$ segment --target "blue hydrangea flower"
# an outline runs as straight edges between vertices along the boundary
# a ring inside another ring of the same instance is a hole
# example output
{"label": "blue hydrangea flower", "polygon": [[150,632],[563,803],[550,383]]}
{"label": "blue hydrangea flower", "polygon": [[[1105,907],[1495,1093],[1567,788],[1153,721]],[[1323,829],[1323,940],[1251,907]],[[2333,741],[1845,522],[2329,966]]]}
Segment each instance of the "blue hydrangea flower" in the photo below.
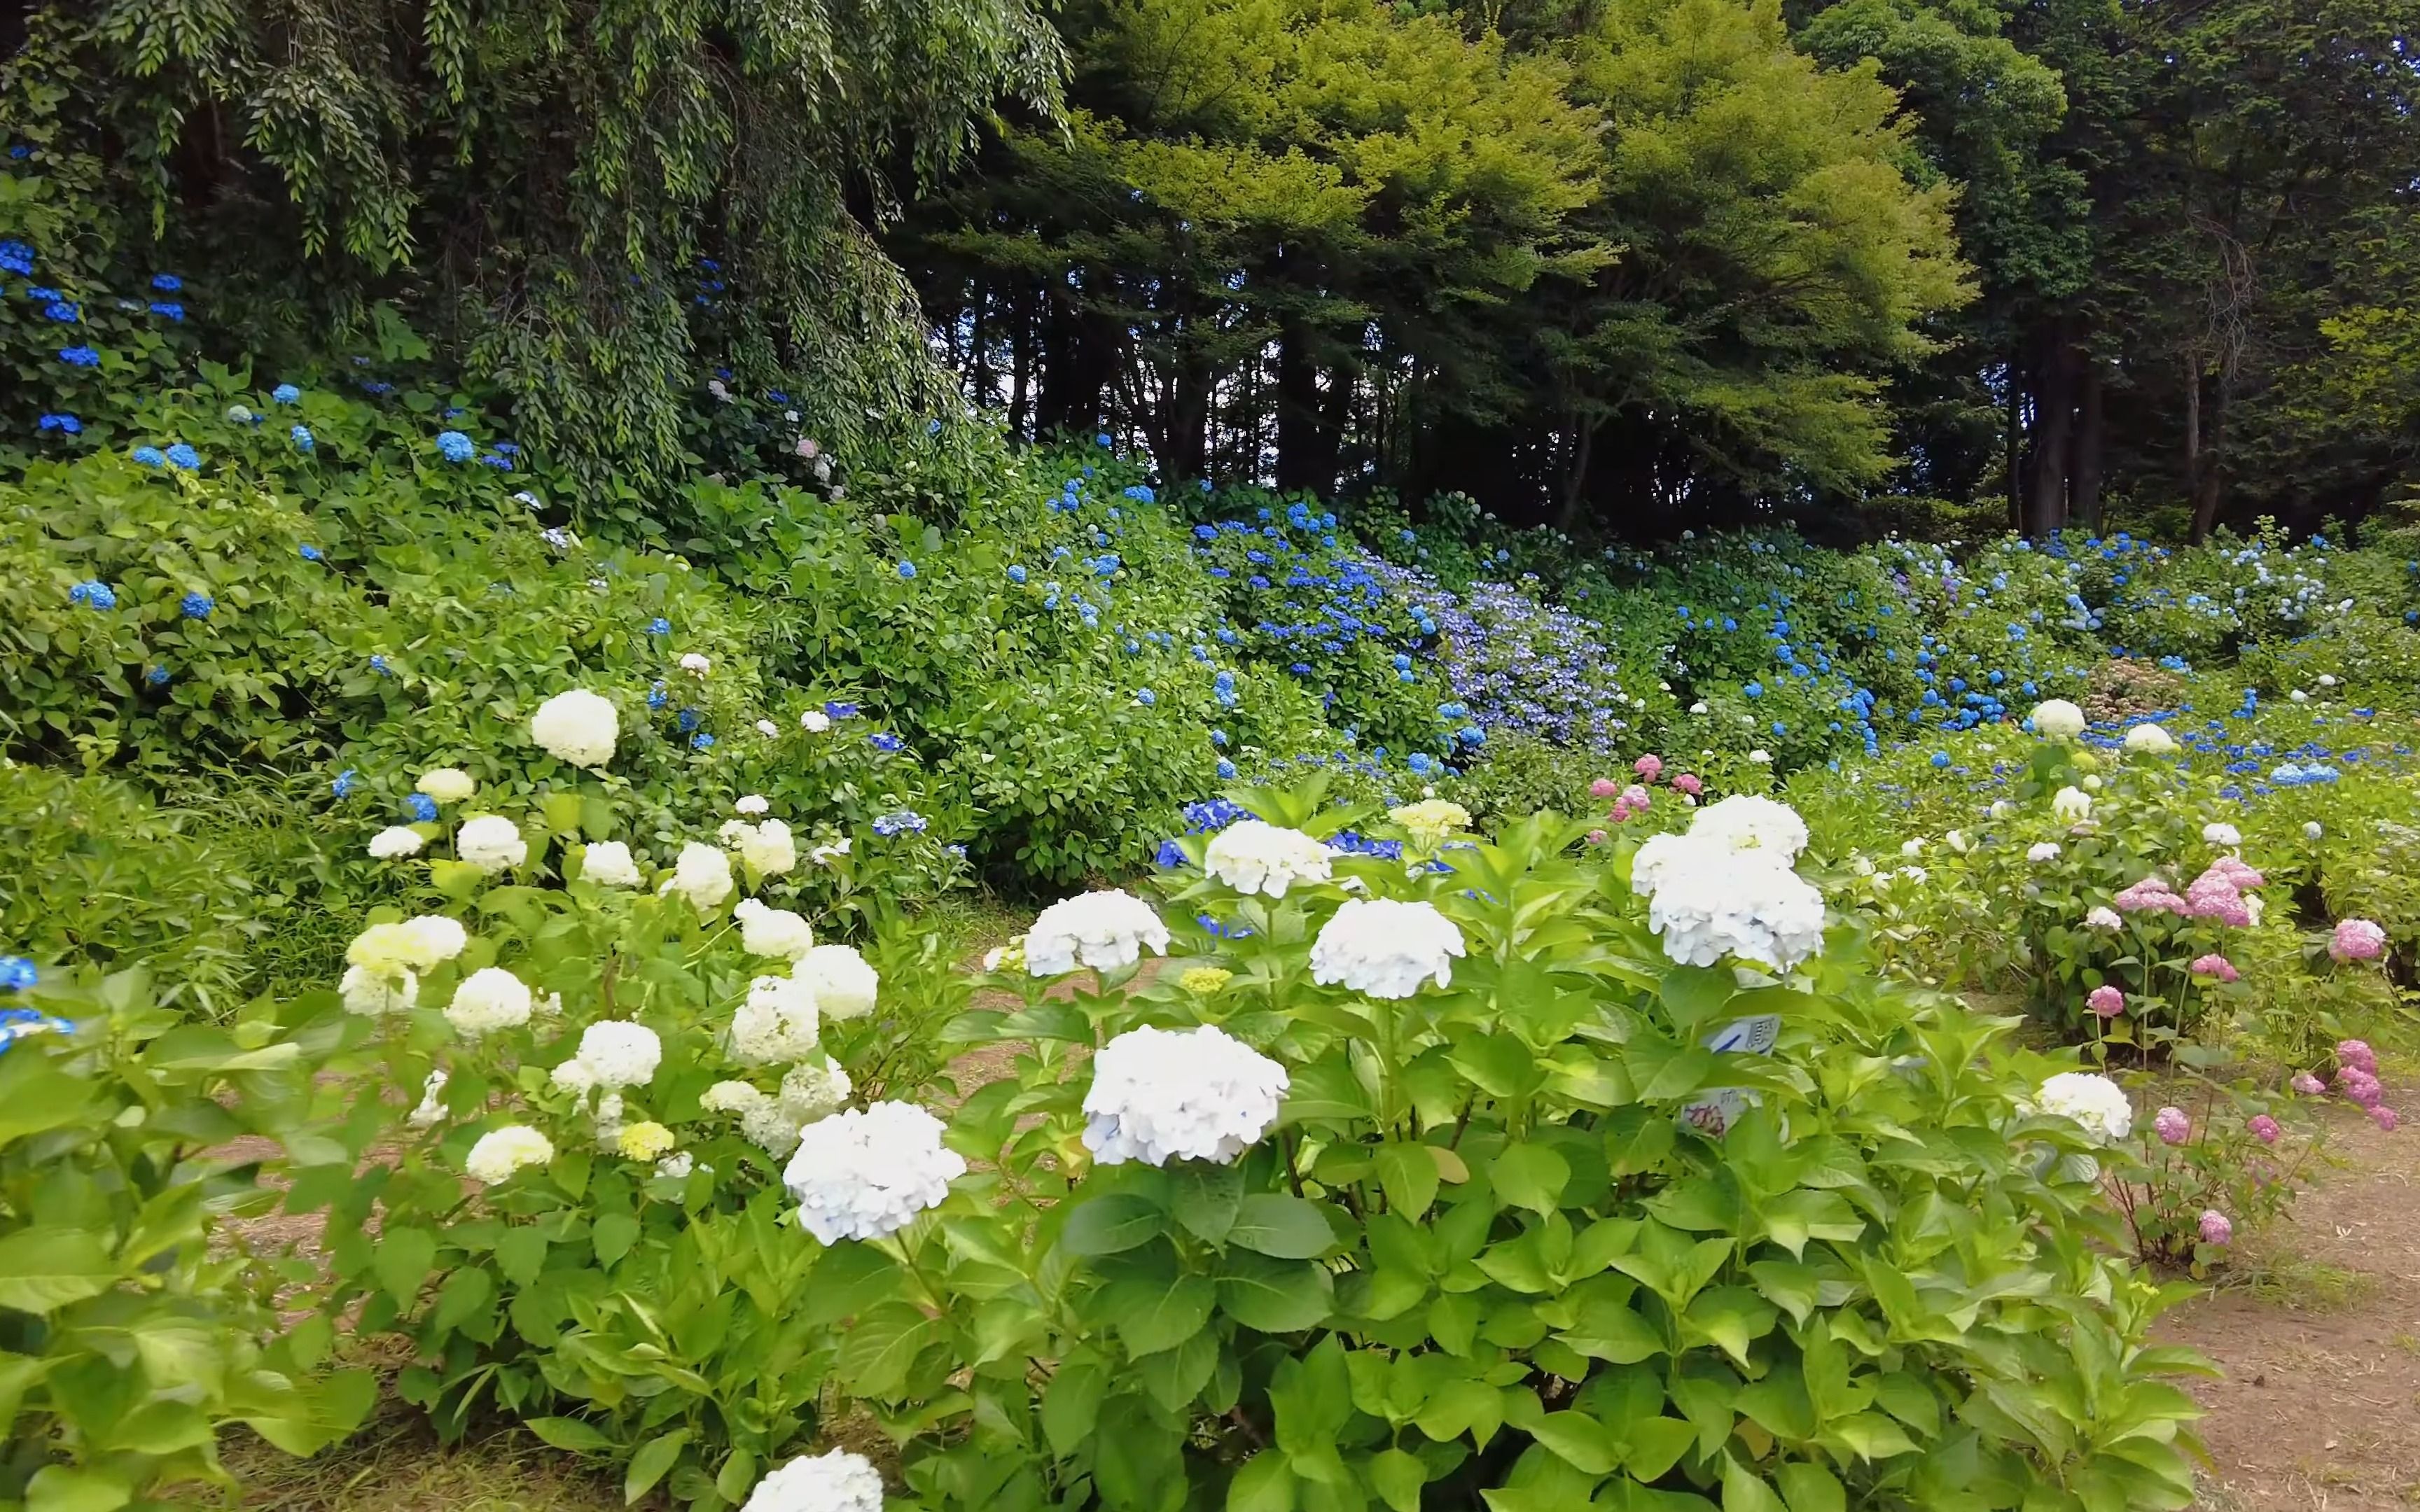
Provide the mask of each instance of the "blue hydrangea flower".
{"label": "blue hydrangea flower", "polygon": [[39,981],[39,971],[29,960],[18,956],[0,956],[0,990],[22,992],[36,986]]}
{"label": "blue hydrangea flower", "polygon": [[325,561],[324,552],[318,546],[308,543],[303,543],[299,548],[299,553],[303,560],[316,563]]}
{"label": "blue hydrangea flower", "polygon": [[97,580],[87,580],[73,585],[70,591],[70,602],[83,605],[98,610],[106,610],[116,608],[116,599],[113,590],[106,583]]}
{"label": "blue hydrangea flower", "polygon": [[[1109,448],[1113,444],[1111,436],[1107,433],[1100,433],[1095,438],[1097,444],[1104,448]],[[1089,475],[1091,470],[1087,468],[1086,471]]]}
{"label": "blue hydrangea flower", "polygon": [[165,686],[171,680],[171,674],[165,667],[156,665],[148,668],[144,678],[149,687],[157,687]]}
{"label": "blue hydrangea flower", "polygon": [[659,616],[651,620],[646,627],[649,634],[655,636],[665,636],[671,633],[672,627],[668,619]]}
{"label": "blue hydrangea flower", "polygon": [[1229,743],[1229,737],[1226,732],[1221,729],[1213,728],[1209,733],[1209,738],[1214,747],[1224,748]]}
{"label": "blue hydrangea flower", "polygon": [[174,302],[153,301],[147,307],[151,314],[175,322],[181,322],[185,317],[185,311],[180,303]]}
{"label": "blue hydrangea flower", "polygon": [[45,413],[39,418],[37,424],[39,432],[58,431],[70,435],[80,434],[83,428],[81,419],[73,414],[56,413]]}
{"label": "blue hydrangea flower", "polygon": [[1135,701],[1138,704],[1147,707],[1156,706],[1156,700],[1155,691],[1147,687],[1139,690],[1135,696]]}
{"label": "blue hydrangea flower", "polygon": [[869,744],[877,750],[886,754],[894,754],[906,748],[904,739],[890,732],[878,732],[869,736]]}
{"label": "blue hydrangea flower", "polygon": [[316,440],[311,431],[304,425],[295,424],[289,431],[290,440],[297,449],[307,455],[315,452]]}
{"label": "blue hydrangea flower", "polygon": [[208,620],[214,609],[214,601],[210,596],[198,591],[187,593],[179,602],[180,611],[185,618],[195,620]]}
{"label": "blue hydrangea flower", "polygon": [[872,828],[878,837],[889,838],[907,832],[923,833],[928,828],[928,820],[912,810],[904,810],[878,816],[872,821]]}
{"label": "blue hydrangea flower", "polygon": [[1172,838],[1162,840],[1155,856],[1155,866],[1162,870],[1175,870],[1187,865],[1187,859],[1180,842]]}
{"label": "blue hydrangea flower", "polygon": [[383,676],[394,676],[394,671],[387,658],[380,655],[373,655],[368,661],[373,673]]}
{"label": "blue hydrangea flower", "polygon": [[101,363],[100,354],[89,346],[77,346],[59,349],[57,355],[60,360],[70,365],[84,367],[95,367]]}
{"label": "blue hydrangea flower", "polygon": [[36,268],[34,250],[24,242],[13,239],[0,240],[0,271],[30,276]]}
{"label": "blue hydrangea flower", "polygon": [[1223,780],[1233,780],[1237,775],[1237,769],[1233,762],[1222,758],[1218,761],[1216,769],[1218,777]]}
{"label": "blue hydrangea flower", "polygon": [[693,749],[702,752],[708,750],[715,745],[715,738],[711,733],[701,731],[693,736],[690,743]]}
{"label": "blue hydrangea flower", "polygon": [[433,797],[427,794],[414,792],[405,799],[404,810],[408,817],[414,822],[425,823],[434,822],[439,816],[439,805]]}
{"label": "blue hydrangea flower", "polygon": [[837,720],[857,717],[861,711],[860,705],[854,702],[839,701],[828,701],[823,705],[823,710],[828,717]]}
{"label": "blue hydrangea flower", "polygon": [[150,286],[157,291],[166,293],[178,292],[183,286],[182,280],[177,275],[165,272],[155,274],[150,282]]}
{"label": "blue hydrangea flower", "polygon": [[702,722],[702,713],[693,707],[685,707],[677,714],[677,724],[681,733],[687,733],[697,730]]}
{"label": "blue hydrangea flower", "polygon": [[447,430],[440,433],[436,439],[436,446],[442,458],[451,463],[459,464],[471,460],[476,452],[475,444],[462,432]]}
{"label": "blue hydrangea flower", "polygon": [[195,449],[187,443],[178,442],[167,448],[164,455],[165,461],[171,466],[183,471],[197,471],[201,460]]}
{"label": "blue hydrangea flower", "polygon": [[1014,584],[1024,585],[1028,579],[1027,568],[1019,564],[1012,564],[1007,570],[1007,576]]}
{"label": "blue hydrangea flower", "polygon": [[332,781],[332,791],[334,796],[341,799],[350,796],[358,788],[359,782],[357,770],[353,768],[346,768]]}
{"label": "blue hydrangea flower", "polygon": [[903,560],[897,563],[896,570],[898,576],[903,579],[914,579],[917,576],[917,569],[912,561]]}
{"label": "blue hydrangea flower", "polygon": [[293,404],[299,401],[302,392],[298,387],[290,383],[281,383],[272,390],[271,396],[273,402],[280,404]]}
{"label": "blue hydrangea flower", "polygon": [[73,302],[62,300],[53,300],[44,306],[43,314],[48,318],[58,323],[78,323],[81,317],[80,306]]}

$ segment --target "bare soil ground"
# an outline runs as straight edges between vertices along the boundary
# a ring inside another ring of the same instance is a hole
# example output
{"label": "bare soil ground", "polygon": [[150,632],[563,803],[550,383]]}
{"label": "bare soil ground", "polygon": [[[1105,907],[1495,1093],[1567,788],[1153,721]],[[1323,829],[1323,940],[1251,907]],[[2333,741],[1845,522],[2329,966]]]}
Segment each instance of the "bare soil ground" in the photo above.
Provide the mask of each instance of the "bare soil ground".
{"label": "bare soil ground", "polygon": [[2249,1244],[2230,1282],[2168,1315],[2161,1331],[2168,1341],[2195,1346],[2222,1365],[2226,1376],[2194,1388],[2210,1413],[2201,1427],[2213,1461],[2205,1473],[2203,1504],[2216,1512],[2370,1512],[2420,1506],[2420,1128],[2389,1134],[2340,1105],[2331,1109],[2331,1149],[2345,1163],[2302,1196],[2288,1219]]}

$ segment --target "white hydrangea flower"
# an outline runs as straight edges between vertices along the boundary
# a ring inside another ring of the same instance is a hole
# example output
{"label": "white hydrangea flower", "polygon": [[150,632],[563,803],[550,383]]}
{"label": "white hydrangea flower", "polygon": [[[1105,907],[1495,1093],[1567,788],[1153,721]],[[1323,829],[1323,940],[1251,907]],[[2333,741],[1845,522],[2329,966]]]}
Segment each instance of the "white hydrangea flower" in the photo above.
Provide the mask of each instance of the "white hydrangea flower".
{"label": "white hydrangea flower", "polygon": [[1943,838],[1944,842],[1954,854],[1964,855],[1970,850],[1969,841],[1962,830],[1954,828],[1946,832]]}
{"label": "white hydrangea flower", "polygon": [[2324,832],[2322,825],[2317,821],[2309,821],[2303,825],[2303,836],[2307,841],[2316,841],[2321,839]]}
{"label": "white hydrangea flower", "polygon": [[678,657],[678,665],[680,669],[701,678],[706,677],[711,670],[709,658],[699,653],[687,653]]}
{"label": "white hydrangea flower", "polygon": [[2074,786],[2064,786],[2054,795],[2051,806],[2054,815],[2064,823],[2073,824],[2082,822],[2089,816],[2094,802],[2089,794]]}
{"label": "white hydrangea flower", "polygon": [[2105,905],[2093,907],[2086,915],[2084,920],[2085,927],[2109,932],[2116,932],[2123,927],[2123,918],[2115,909]]}
{"label": "white hydrangea flower", "polygon": [[1205,852],[1204,867],[1208,874],[1246,894],[1264,893],[1270,898],[1282,898],[1293,885],[1327,882],[1331,874],[1332,858],[1325,843],[1299,830],[1271,825],[1256,819],[1245,819],[1215,834]]}
{"label": "white hydrangea flower", "polygon": [[2086,722],[2082,709],[2072,702],[2061,699],[2051,699],[2037,704],[2028,717],[2037,733],[2044,738],[2071,739],[2081,735],[2086,728]]}
{"label": "white hydrangea flower", "polygon": [[609,1020],[591,1024],[582,1033],[577,1057],[586,1065],[597,1086],[610,1088],[644,1085],[652,1079],[661,1060],[661,1041],[656,1032],[637,1023]]}
{"label": "white hydrangea flower", "polygon": [[760,817],[769,811],[769,802],[763,795],[745,795],[737,799],[734,806],[737,812],[746,817]]}
{"label": "white hydrangea flower", "polygon": [[1215,1026],[1171,1031],[1146,1026],[1115,1037],[1094,1057],[1093,1084],[1082,1103],[1088,1122],[1081,1139],[1102,1165],[1139,1161],[1157,1167],[1181,1157],[1229,1165],[1266,1132],[1276,1119],[1290,1080],[1283,1067]]}
{"label": "white hydrangea flower", "polygon": [[360,964],[349,965],[340,980],[339,991],[344,1010],[352,1014],[373,1017],[408,1011],[417,1003],[418,979],[411,970],[398,965],[389,969],[378,969]]}
{"label": "white hydrangea flower", "polygon": [[2056,860],[2062,853],[2061,845],[2053,841],[2040,841],[2030,846],[2026,854],[2028,861],[2038,866]]}
{"label": "white hydrangea flower", "polygon": [[739,1123],[742,1135],[775,1159],[786,1159],[798,1147],[804,1120],[792,1118],[781,1099],[769,1097],[739,1112]]}
{"label": "white hydrangea flower", "polygon": [[2082,1126],[2094,1142],[2106,1145],[2124,1139],[2131,1132],[2134,1114],[2126,1093],[2105,1075],[2073,1071],[2054,1075],[2044,1083],[2036,1101],[2040,1112],[2068,1118]]}
{"label": "white hydrangea flower", "polygon": [[2177,742],[2157,723],[2143,723],[2130,728],[2123,741],[2123,748],[2129,752],[2161,755],[2173,753],[2178,748]]}
{"label": "white hydrangea flower", "polygon": [[2201,836],[2205,842],[2224,849],[2234,849],[2242,844],[2241,832],[2235,825],[2221,822],[2214,822],[2202,826]]}
{"label": "white hydrangea flower", "polygon": [[801,714],[799,721],[801,728],[811,733],[821,733],[829,731],[832,722],[829,715],[820,709],[808,709]]}
{"label": "white hydrangea flower", "polygon": [[755,1487],[740,1512],[882,1512],[885,1493],[880,1476],[867,1458],[837,1447],[819,1457],[799,1456],[768,1473]]}
{"label": "white hydrangea flower", "polygon": [[1120,889],[1108,889],[1064,899],[1042,911],[1025,938],[1025,949],[1028,973],[1036,978],[1063,975],[1083,965],[1102,972],[1134,965],[1144,947],[1164,955],[1170,939],[1166,925],[1146,903]]}
{"label": "white hydrangea flower", "polygon": [[1460,929],[1426,902],[1349,898],[1319,932],[1309,959],[1313,980],[1322,984],[1339,984],[1370,996],[1393,999],[1411,996],[1430,979],[1442,988],[1450,984],[1452,959],[1466,953]]}
{"label": "white hydrangea flower", "polygon": [[551,1082],[557,1088],[582,1097],[596,1088],[596,1077],[592,1070],[576,1055],[571,1058],[554,1067],[551,1074]]}
{"label": "white hydrangea flower", "polygon": [[1769,751],[1761,748],[1750,749],[1745,758],[1752,763],[1762,764],[1770,764],[1773,759]]}
{"label": "white hydrangea flower", "polygon": [[702,913],[710,913],[733,893],[734,886],[729,858],[721,849],[693,841],[685,843],[677,858],[674,873],[659,886],[659,894],[679,894]]}
{"label": "white hydrangea flower", "polygon": [[514,1125],[497,1129],[483,1135],[474,1145],[466,1159],[466,1172],[486,1185],[504,1181],[524,1167],[547,1165],[554,1156],[553,1145],[542,1133],[523,1126]]}
{"label": "white hydrangea flower", "polygon": [[628,845],[624,841],[590,842],[582,852],[581,878],[600,886],[615,887],[636,887],[644,883]]}
{"label": "white hydrangea flower", "polygon": [[408,1125],[413,1129],[426,1130],[442,1119],[445,1109],[441,1096],[449,1080],[449,1074],[442,1067],[431,1070],[425,1081],[423,1099],[407,1119]]}
{"label": "white hydrangea flower", "polygon": [[685,1181],[695,1168],[694,1157],[690,1151],[681,1150],[658,1161],[654,1168],[655,1175],[659,1178]]}
{"label": "white hydrangea flower", "polygon": [[826,1055],[818,1061],[813,1058],[802,1060],[785,1072],[775,1103],[793,1132],[833,1114],[845,1104],[854,1088],[850,1077],[838,1061]]}
{"label": "white hydrangea flower", "polygon": [[613,703],[600,695],[582,689],[574,689],[551,697],[542,703],[532,719],[531,732],[533,740],[551,754],[571,765],[594,770],[610,764],[618,736],[618,715]]}
{"label": "white hydrangea flower", "polygon": [[417,780],[416,791],[442,804],[450,804],[469,798],[476,790],[476,782],[468,773],[455,767],[438,767],[424,773]]}
{"label": "white hydrangea flower", "polygon": [[757,899],[742,899],[734,908],[734,917],[740,925],[743,948],[753,955],[794,962],[814,947],[812,929],[803,917],[793,911],[770,907]]}
{"label": "white hydrangea flower", "polygon": [[814,947],[799,959],[792,974],[811,987],[824,1015],[836,1023],[854,1020],[873,1011],[879,988],[879,976],[856,949],[844,945],[831,944]]}
{"label": "white hydrangea flower", "polygon": [[1688,832],[1690,837],[1722,844],[1735,852],[1768,852],[1781,867],[1792,865],[1808,841],[1808,831],[1802,818],[1789,805],[1757,795],[1732,795],[1706,807],[1693,819]]}
{"label": "white hydrangea flower", "polygon": [[368,841],[367,854],[374,859],[389,859],[414,856],[424,847],[424,837],[416,830],[407,825],[392,825],[381,829]]}
{"label": "white hydrangea flower", "polygon": [[806,1055],[815,1046],[819,1026],[816,996],[805,983],[784,977],[767,975],[753,979],[747,998],[734,1014],[728,1036],[733,1056],[744,1065],[786,1064]]}
{"label": "white hydrangea flower", "polygon": [[791,831],[783,821],[777,818],[767,818],[754,825],[736,820],[724,824],[720,834],[725,846],[736,851],[743,861],[759,874],[768,876],[786,873],[797,866],[798,855]]}
{"label": "white hydrangea flower", "polygon": [[476,1038],[502,1028],[517,1027],[528,1022],[533,1011],[533,997],[528,986],[507,969],[490,966],[474,972],[458,986],[452,1000],[442,1012],[449,1023],[463,1036]]}
{"label": "white hydrangea flower", "polygon": [[419,916],[408,921],[370,925],[348,946],[347,962],[376,974],[393,975],[404,969],[425,972],[458,955],[467,943],[467,933],[459,923],[442,916]]}
{"label": "white hydrangea flower", "polygon": [[1711,967],[1734,955],[1785,972],[1821,950],[1826,914],[1820,891],[1787,867],[1769,858],[1779,852],[1734,852],[1719,841],[1704,841],[1692,833],[1686,849],[1673,857],[1650,898],[1649,922],[1661,936],[1668,958],[1683,964]]}
{"label": "white hydrangea flower", "polygon": [[489,874],[524,864],[527,856],[527,844],[518,826],[510,820],[497,815],[482,815],[464,821],[457,834],[456,847],[459,859]]}
{"label": "white hydrangea flower", "polygon": [[726,1115],[741,1113],[768,1100],[768,1095],[749,1083],[734,1080],[723,1080],[712,1084],[701,1097],[701,1106],[706,1111]]}
{"label": "white hydrangea flower", "polygon": [[1902,842],[1900,852],[1904,858],[1913,859],[1919,857],[1925,847],[1925,841],[1920,838],[1912,838]]}
{"label": "white hydrangea flower", "polygon": [[1464,807],[1447,800],[1430,797],[1388,810],[1389,820],[1404,827],[1416,851],[1432,852],[1437,849],[1448,835],[1468,829],[1473,818]]}
{"label": "white hydrangea flower", "polygon": [[784,1172],[784,1184],[800,1204],[799,1225],[824,1244],[886,1238],[946,1198],[950,1182],[967,1172],[966,1161],[942,1144],[944,1125],[924,1109],[906,1103],[883,1102],[861,1110],[851,1109],[806,1126]]}
{"label": "white hydrangea flower", "polygon": [[624,1128],[625,1101],[618,1091],[607,1090],[598,1100],[595,1112],[594,1132],[598,1148],[613,1150]]}

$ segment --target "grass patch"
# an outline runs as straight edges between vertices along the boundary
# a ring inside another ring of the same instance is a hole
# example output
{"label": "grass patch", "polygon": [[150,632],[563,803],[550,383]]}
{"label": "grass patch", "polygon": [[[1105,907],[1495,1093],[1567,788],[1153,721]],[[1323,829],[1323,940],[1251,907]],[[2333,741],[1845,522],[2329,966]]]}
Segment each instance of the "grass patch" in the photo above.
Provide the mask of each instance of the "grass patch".
{"label": "grass patch", "polygon": [[418,1411],[391,1397],[362,1432],[309,1459],[294,1459],[243,1430],[234,1431],[222,1447],[226,1466],[242,1487],[243,1507],[271,1512],[622,1512],[624,1500],[609,1479],[519,1428],[504,1428],[452,1445],[439,1444]]}
{"label": "grass patch", "polygon": [[2369,1288],[2372,1278],[2358,1272],[2286,1251],[2244,1256],[2225,1272],[2218,1283],[2223,1288],[2243,1291],[2264,1304],[2304,1311],[2334,1311],[2353,1303]]}

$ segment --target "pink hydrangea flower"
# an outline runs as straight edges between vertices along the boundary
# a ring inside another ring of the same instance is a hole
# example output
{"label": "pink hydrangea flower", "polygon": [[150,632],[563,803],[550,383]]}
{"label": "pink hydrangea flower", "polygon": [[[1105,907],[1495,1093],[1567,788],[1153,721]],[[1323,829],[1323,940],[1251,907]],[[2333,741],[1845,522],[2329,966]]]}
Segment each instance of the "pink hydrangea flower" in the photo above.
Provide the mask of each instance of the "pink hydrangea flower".
{"label": "pink hydrangea flower", "polygon": [[2189,1117],[2181,1108],[2170,1105],[2159,1109],[2153,1120],[2154,1131],[2163,1143],[2171,1147],[2184,1144],[2190,1135],[2191,1126]]}
{"label": "pink hydrangea flower", "polygon": [[2381,1104],[2367,1109],[2368,1116],[2382,1132],[2393,1133],[2397,1127],[2399,1119],[2396,1109]]}
{"label": "pink hydrangea flower", "polygon": [[2203,874],[2222,877],[2240,890],[2256,889],[2265,885],[2264,875],[2233,855],[2223,855],[2211,863]]}
{"label": "pink hydrangea flower", "polygon": [[2350,1101],[2366,1110],[2381,1104],[2383,1093],[2382,1086],[2375,1076],[2355,1068],[2347,1067],[2339,1071],[2337,1080],[2338,1089]]}
{"label": "pink hydrangea flower", "polygon": [[2335,1051],[2337,1061],[2342,1066],[2358,1070],[2373,1076],[2378,1074],[2378,1063],[2374,1049],[2364,1040],[2349,1039],[2338,1042]]}
{"label": "pink hydrangea flower", "polygon": [[1675,788],[1683,794],[1693,797],[1698,795],[1702,792],[1703,786],[1702,779],[1694,774],[1684,772],[1675,777],[1672,783]]}
{"label": "pink hydrangea flower", "polygon": [[1626,823],[1632,815],[1628,807],[1617,803],[1608,812],[1606,818],[1608,822],[1616,825]]}
{"label": "pink hydrangea flower", "polygon": [[2233,1226],[2227,1216],[2216,1210],[2204,1210],[2199,1219],[2199,1235],[2202,1242],[2213,1245],[2225,1245],[2231,1242]]}
{"label": "pink hydrangea flower", "polygon": [[1657,780],[1664,768],[1664,762],[1657,754],[1649,753],[1641,756],[1633,764],[1633,770],[1645,781],[1652,783]]}
{"label": "pink hydrangea flower", "polygon": [[1601,845],[1607,842],[1609,837],[1606,829],[1598,828],[1590,831],[1587,837],[1589,843]]}
{"label": "pink hydrangea flower", "polygon": [[2113,984],[2102,984],[2087,995],[2086,1002],[2091,1011],[2102,1019],[2114,1018],[2124,1010],[2124,994]]}
{"label": "pink hydrangea flower", "polygon": [[2186,902],[2178,896],[2164,878],[2154,874],[2147,876],[2118,893],[2113,900],[2114,906],[2122,913],[2164,911],[2181,915],[2188,911]]}
{"label": "pink hydrangea flower", "polygon": [[2247,1130],[2265,1145],[2275,1145],[2282,1134],[2281,1127],[2272,1115],[2260,1114],[2251,1118],[2247,1122]]}
{"label": "pink hydrangea flower", "polygon": [[2221,982],[2233,982],[2240,980],[2240,973],[2224,956],[2216,953],[2209,953],[2195,959],[2189,965],[2189,970],[2197,977],[2211,977]]}
{"label": "pink hydrangea flower", "polygon": [[2329,954],[2339,963],[2378,959],[2384,951],[2387,936],[2382,928],[2373,921],[2361,918],[2348,918],[2338,922],[2334,931],[2329,947]]}
{"label": "pink hydrangea flower", "polygon": [[1620,790],[1619,785],[1610,778],[1598,778],[1590,782],[1590,791],[1592,796],[1602,799],[1613,797]]}
{"label": "pink hydrangea flower", "polygon": [[2194,880],[2185,892],[2183,912],[2193,918],[2212,920],[2233,927],[2249,927],[2252,921],[2249,907],[2237,886],[2213,869]]}
{"label": "pink hydrangea flower", "polygon": [[2304,1096],[2317,1096],[2324,1094],[2326,1088],[2324,1083],[2313,1072],[2306,1071],[2295,1073],[2288,1084],[2294,1091]]}
{"label": "pink hydrangea flower", "polygon": [[1651,795],[1645,786],[1633,784],[1623,789],[1617,802],[1637,812],[1644,812],[1651,807]]}

